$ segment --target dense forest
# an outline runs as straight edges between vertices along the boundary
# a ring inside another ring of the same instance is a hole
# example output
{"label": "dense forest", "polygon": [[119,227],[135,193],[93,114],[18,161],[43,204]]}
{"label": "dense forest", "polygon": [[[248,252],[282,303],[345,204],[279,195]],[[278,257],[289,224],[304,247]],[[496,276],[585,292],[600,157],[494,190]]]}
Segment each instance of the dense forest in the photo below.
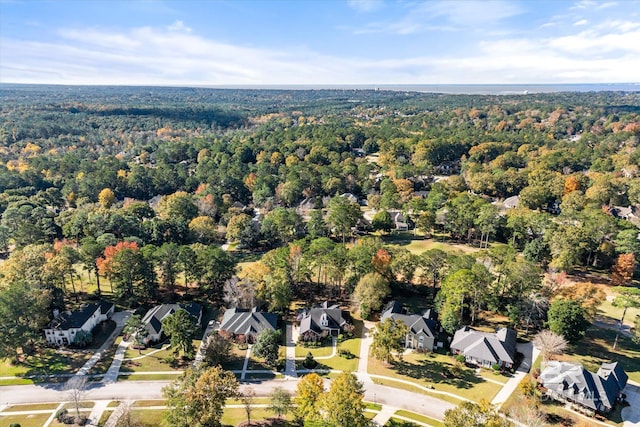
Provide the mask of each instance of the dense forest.
{"label": "dense forest", "polygon": [[[245,277],[275,309],[286,309],[292,292],[304,292],[301,284],[322,283],[349,295],[363,277],[376,273],[404,286],[413,282],[417,267],[429,272],[427,256],[420,261],[398,250],[386,250],[378,238],[353,238],[377,230],[384,233],[397,228],[390,216],[402,213],[407,229],[488,248],[490,241],[508,244],[511,250],[493,250],[486,267],[469,256],[449,260],[449,277],[459,270],[469,271],[476,286],[489,286],[497,276],[502,290],[485,299],[469,303],[468,317],[484,306],[506,313],[523,297],[525,279],[538,284],[541,270],[566,271],[585,267],[618,272],[620,285],[628,281],[640,254],[638,207],[640,203],[640,93],[595,92],[512,95],[448,95],[372,90],[244,90],[142,87],[80,87],[1,85],[0,90],[0,249],[6,259],[1,267],[5,291],[27,296],[29,287],[51,291],[46,302],[29,300],[33,305],[64,306],[67,286],[77,277],[79,264],[96,278],[100,294],[100,278],[108,278],[115,294],[129,305],[154,300],[174,292],[178,276],[207,298],[222,299],[223,288],[237,271],[238,253],[272,250]],[[226,241],[237,242],[238,252],[223,251],[219,246]],[[517,206],[504,206],[504,200],[518,195]],[[438,275],[429,273],[430,283],[439,282]],[[500,283],[502,274],[514,283]],[[374,213],[372,221],[366,220],[368,210]]]}

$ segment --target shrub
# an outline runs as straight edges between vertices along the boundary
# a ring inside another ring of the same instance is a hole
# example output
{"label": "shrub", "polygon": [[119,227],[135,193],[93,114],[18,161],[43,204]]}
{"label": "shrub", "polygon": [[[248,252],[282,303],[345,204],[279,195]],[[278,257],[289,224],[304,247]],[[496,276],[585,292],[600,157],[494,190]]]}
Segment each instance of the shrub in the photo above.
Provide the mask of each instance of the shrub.
{"label": "shrub", "polygon": [[67,409],[61,409],[56,412],[55,417],[57,421],[62,423],[65,418],[67,417],[68,411]]}
{"label": "shrub", "polygon": [[303,367],[307,369],[314,369],[317,365],[318,364],[315,360],[312,353],[310,352],[309,351],[303,363]]}
{"label": "shrub", "polygon": [[8,427],[21,427],[21,425],[17,423],[13,423]]}
{"label": "shrub", "polygon": [[493,363],[492,368],[495,372],[499,372],[502,368],[500,364],[494,364]]}
{"label": "shrub", "polygon": [[541,371],[539,367],[535,367],[537,368],[534,368],[531,374],[534,379],[538,379],[541,373]]}
{"label": "shrub", "polygon": [[464,355],[460,354],[455,356],[455,360],[460,363],[465,363],[466,359]]}
{"label": "shrub", "polygon": [[83,331],[85,330],[81,330],[76,333],[76,334],[73,341],[73,344],[78,347],[83,348],[87,346],[92,342],[93,338],[93,336],[91,332]]}
{"label": "shrub", "polygon": [[339,356],[344,358],[347,359],[351,359],[355,358],[355,355],[348,350],[346,349],[338,349],[338,351],[337,351]]}

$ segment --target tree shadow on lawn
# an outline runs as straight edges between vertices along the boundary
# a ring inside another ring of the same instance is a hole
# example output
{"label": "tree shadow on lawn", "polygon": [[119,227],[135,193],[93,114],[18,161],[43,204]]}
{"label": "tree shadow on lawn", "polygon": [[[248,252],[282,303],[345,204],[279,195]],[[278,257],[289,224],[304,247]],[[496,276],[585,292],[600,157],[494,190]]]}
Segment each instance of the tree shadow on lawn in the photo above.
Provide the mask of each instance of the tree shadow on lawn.
{"label": "tree shadow on lawn", "polygon": [[585,367],[593,372],[597,371],[600,366],[603,362],[619,362],[624,368],[627,373],[632,372],[640,372],[640,345],[636,344],[630,339],[621,334],[618,340],[618,345],[616,350],[611,350],[615,337],[616,332],[596,327],[588,328],[586,336],[580,341],[570,346],[569,350],[567,354],[574,357],[579,357]]}
{"label": "tree shadow on lawn", "polygon": [[421,360],[416,363],[409,363],[405,361],[396,361],[392,364],[392,368],[397,374],[437,384],[447,384],[460,389],[468,389],[472,388],[477,384],[485,382],[486,380],[477,376],[471,369],[464,367],[460,368],[462,373],[456,375],[450,364],[442,362],[426,359],[428,360]]}
{"label": "tree shadow on lawn", "polygon": [[91,354],[87,352],[64,350],[56,350],[48,348],[42,348],[26,358],[22,365],[29,367],[23,374],[16,375],[19,377],[33,377],[34,383],[66,381],[67,377],[53,377],[50,375],[73,374],[79,370],[89,358]]}

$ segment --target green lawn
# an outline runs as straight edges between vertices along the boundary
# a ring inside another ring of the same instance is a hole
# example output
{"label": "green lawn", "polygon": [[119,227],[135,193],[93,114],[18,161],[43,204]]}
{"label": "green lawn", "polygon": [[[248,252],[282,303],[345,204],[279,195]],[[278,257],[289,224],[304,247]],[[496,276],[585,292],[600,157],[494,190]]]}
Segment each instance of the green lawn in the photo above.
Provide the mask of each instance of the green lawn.
{"label": "green lawn", "polygon": [[[230,426],[234,427],[247,419],[244,408],[226,408],[221,421],[222,425],[226,427]],[[251,419],[257,421],[266,419],[275,418],[274,413],[267,410],[267,408],[254,408],[251,414]],[[287,414],[289,415],[285,418],[290,421],[293,420],[292,414]],[[284,424],[283,422],[282,426],[294,425],[292,424]]]}
{"label": "green lawn", "polygon": [[411,427],[418,426],[418,424],[412,423],[407,421],[401,420],[397,418],[391,417],[384,426],[385,427]]}
{"label": "green lawn", "polygon": [[615,331],[591,326],[587,331],[585,338],[575,344],[570,346],[569,351],[564,355],[563,359],[576,361],[583,364],[585,368],[593,372],[597,371],[602,362],[619,361],[632,381],[640,382],[640,344],[636,344],[629,338],[621,335],[616,350],[611,350],[615,337]]}
{"label": "green lawn", "polygon": [[121,372],[118,377],[118,381],[124,381],[128,380],[137,381],[153,381],[170,380],[174,380],[178,378],[180,374],[178,373],[171,373],[167,372],[166,374],[158,374],[136,375],[130,375],[126,373]]}
{"label": "green lawn", "polygon": [[[318,364],[317,369],[326,369],[346,371],[356,371],[357,369],[361,341],[360,337],[362,333],[363,324],[362,320],[357,319],[353,319],[353,323],[355,327],[354,338],[345,340],[338,344],[338,349],[347,350],[356,356],[351,359],[347,359],[341,356],[337,355],[329,359],[317,360]],[[296,364],[297,369],[305,369],[302,365],[303,360],[298,360]]]}
{"label": "green lawn", "polygon": [[434,427],[444,427],[444,424],[440,421],[423,415],[408,411],[404,410],[399,410],[394,414],[396,415],[415,420],[424,423],[428,424]]}
{"label": "green lawn", "polygon": [[10,412],[33,411],[40,410],[54,410],[58,407],[59,403],[42,403],[38,404],[24,404],[14,405],[10,406],[2,411],[3,413]]}
{"label": "green lawn", "polygon": [[[619,321],[623,314],[624,308],[620,307],[616,307],[609,301],[605,299],[598,308],[598,314],[612,319],[616,321]],[[640,308],[628,308],[626,312],[625,317],[624,324],[626,325],[633,326],[635,317],[640,314]]]}
{"label": "green lawn", "polygon": [[332,355],[333,348],[331,342],[328,343],[323,343],[323,345],[319,347],[305,347],[301,344],[296,345],[295,354],[296,357],[306,357],[310,351],[314,357],[323,357]]}
{"label": "green lawn", "polygon": [[448,252],[476,253],[481,249],[478,248],[458,243],[437,241],[433,239],[426,239],[421,236],[415,236],[411,233],[403,233],[401,234],[393,234],[385,236],[382,236],[383,241],[390,246],[394,246],[406,249],[415,254],[421,254],[426,251],[432,249],[439,249]]}
{"label": "green lawn", "polygon": [[67,350],[63,351],[44,347],[38,349],[34,355],[30,355],[26,357],[23,363],[14,365],[7,359],[0,360],[0,376],[18,376],[41,375],[62,374],[75,373],[91,356],[91,352],[83,352]]}
{"label": "green lawn", "polygon": [[231,350],[231,361],[223,365],[223,368],[229,370],[242,370],[246,354],[246,350],[241,350],[237,345],[232,345]]}
{"label": "green lawn", "polygon": [[382,375],[414,382],[425,387],[432,387],[436,390],[448,392],[475,401],[483,399],[490,400],[497,394],[501,386],[477,377],[472,369],[462,366],[460,375],[456,376],[451,372],[454,365],[454,359],[448,355],[433,353],[420,354],[415,352],[404,356],[403,361],[397,361],[391,365],[386,365],[372,357],[369,359],[368,372],[372,374]]}
{"label": "green lawn", "polygon": [[50,414],[36,414],[32,415],[23,415],[1,416],[0,419],[0,427],[8,427],[13,423],[20,424],[21,427],[42,427],[50,416]]}
{"label": "green lawn", "polygon": [[[128,348],[125,354],[125,359],[133,358],[137,360],[124,360],[121,369],[121,373],[134,372],[145,372],[166,371],[183,370],[192,365],[192,360],[184,360],[180,358],[175,358],[173,363],[166,362],[174,357],[172,349],[165,349],[158,351],[164,344],[158,344],[154,346],[141,351],[145,357],[137,359],[140,355],[138,350]],[[194,348],[198,346],[200,341],[194,341]]]}

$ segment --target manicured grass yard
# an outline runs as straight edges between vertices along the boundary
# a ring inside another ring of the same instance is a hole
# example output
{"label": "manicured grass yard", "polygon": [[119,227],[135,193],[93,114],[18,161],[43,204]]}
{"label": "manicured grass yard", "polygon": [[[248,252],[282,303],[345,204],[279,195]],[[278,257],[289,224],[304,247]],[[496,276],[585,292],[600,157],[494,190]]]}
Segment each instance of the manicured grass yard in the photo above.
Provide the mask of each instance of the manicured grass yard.
{"label": "manicured grass yard", "polygon": [[418,424],[415,424],[407,421],[401,420],[397,418],[391,417],[388,422],[383,426],[386,427],[411,427],[418,426]]}
{"label": "manicured grass yard", "polygon": [[[622,316],[624,309],[621,307],[617,307],[613,306],[612,301],[604,300],[598,308],[598,313],[603,316],[610,318],[618,322]],[[626,325],[633,326],[634,320],[636,315],[640,315],[640,308],[628,308],[625,315],[624,324]]]}
{"label": "manicured grass yard", "polygon": [[[353,319],[353,323],[355,327],[354,338],[348,339],[338,344],[338,349],[347,350],[356,356],[351,359],[347,359],[341,356],[337,355],[329,359],[317,360],[318,364],[317,369],[328,369],[346,371],[357,371],[358,359],[360,351],[361,336],[363,325],[362,320],[357,319]],[[302,359],[296,362],[297,369],[305,369],[302,365]]]}
{"label": "manicured grass yard", "polygon": [[454,359],[448,355],[433,353],[420,354],[415,352],[404,356],[403,361],[397,361],[391,365],[386,365],[372,357],[369,358],[368,373],[382,375],[414,382],[426,387],[433,387],[437,390],[452,393],[477,402],[483,399],[490,400],[500,391],[501,386],[477,377],[472,369],[462,366],[460,375],[456,377],[450,372],[454,365]]}
{"label": "manicured grass yard", "polygon": [[237,345],[232,345],[231,350],[231,354],[232,358],[230,362],[225,364],[222,368],[229,370],[239,370],[243,368],[244,361],[246,354],[246,350],[241,350]]}
{"label": "manicured grass yard", "polygon": [[445,242],[437,241],[433,239],[425,239],[420,236],[415,236],[411,233],[405,233],[401,234],[393,234],[381,237],[386,244],[406,249],[415,254],[421,254],[426,251],[432,249],[439,249],[448,252],[453,252],[474,253],[479,251],[479,248],[474,247],[463,244]]}
{"label": "manicured grass yard", "polygon": [[0,417],[0,427],[9,427],[10,425],[15,423],[20,424],[21,427],[42,427],[47,420],[51,414],[35,414],[33,415],[20,415],[4,416]]}
{"label": "manicured grass yard", "polygon": [[54,410],[58,407],[59,403],[42,403],[38,404],[27,404],[13,405],[1,411],[5,413],[8,412],[20,412],[25,411],[48,410]]}
{"label": "manicured grass yard", "polygon": [[434,427],[444,427],[444,425],[441,421],[422,415],[412,412],[404,410],[399,410],[394,414],[396,415],[415,420],[424,423],[428,424]]}
{"label": "manicured grass yard", "polygon": [[[173,350],[169,349],[164,349],[157,351],[163,347],[163,344],[159,344],[141,351],[145,357],[140,358],[139,351],[134,349],[127,349],[124,359],[131,358],[136,360],[125,360],[122,365],[121,373],[132,372],[143,372],[166,371],[183,370],[192,365],[192,361],[179,358],[175,358],[175,363],[170,363],[165,360],[174,358]],[[200,343],[200,340],[194,340],[194,346],[196,350]]]}
{"label": "manicured grass yard", "polygon": [[296,345],[295,354],[296,357],[306,357],[310,351],[314,357],[323,357],[332,355],[333,348],[331,342],[327,342],[323,343],[323,345],[319,347],[305,347],[301,344]]}
{"label": "manicured grass yard", "polygon": [[[226,408],[223,415],[221,422],[223,426],[236,426],[247,419],[244,408]],[[256,421],[273,418],[276,418],[273,412],[268,411],[267,408],[254,408],[251,415],[251,419]],[[293,420],[292,414],[288,414],[286,418],[288,420]]]}
{"label": "manicured grass yard", "polygon": [[91,356],[91,352],[85,352],[66,350],[65,351],[42,347],[38,349],[34,355],[28,355],[23,363],[14,365],[7,359],[0,360],[0,376],[20,376],[60,374],[75,373]]}
{"label": "manicured grass yard", "polygon": [[572,360],[583,364],[585,368],[596,373],[602,362],[616,361],[620,363],[632,381],[640,382],[640,344],[636,344],[629,338],[621,335],[618,341],[618,345],[615,351],[611,350],[615,337],[615,331],[591,326],[587,331],[585,338],[574,345],[570,346],[569,351],[564,355],[563,360]]}

